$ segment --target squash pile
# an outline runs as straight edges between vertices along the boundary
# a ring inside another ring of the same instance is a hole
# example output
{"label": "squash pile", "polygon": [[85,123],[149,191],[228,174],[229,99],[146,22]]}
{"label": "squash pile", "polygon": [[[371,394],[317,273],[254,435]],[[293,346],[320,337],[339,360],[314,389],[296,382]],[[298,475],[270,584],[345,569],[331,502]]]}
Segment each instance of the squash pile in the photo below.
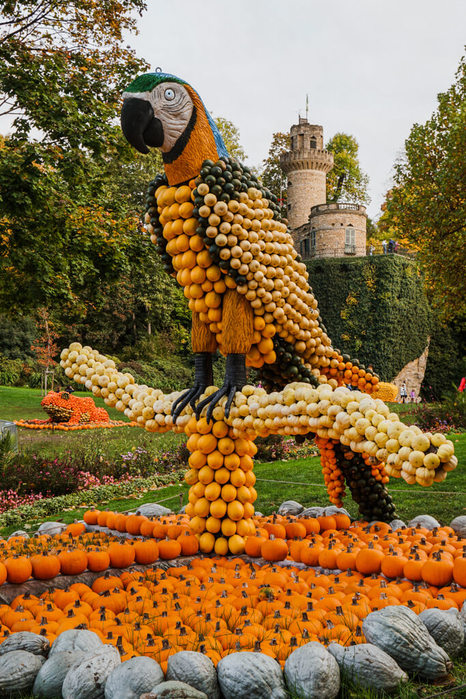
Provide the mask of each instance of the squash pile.
{"label": "squash pile", "polygon": [[[16,631],[25,630],[46,636],[52,643],[63,631],[80,628],[93,630],[104,642],[117,646],[123,660],[139,655],[146,655],[158,661],[165,673],[169,656],[181,650],[195,650],[204,653],[216,664],[225,656],[239,650],[256,650],[275,658],[282,666],[293,649],[315,640],[326,646],[333,642],[346,646],[365,642],[361,623],[372,611],[391,606],[407,605],[417,614],[429,608],[459,609],[466,598],[466,590],[453,585],[444,587],[410,582],[390,581],[376,573],[372,575],[349,569],[346,573],[323,574],[311,568],[284,568],[246,563],[241,558],[197,558],[187,565],[141,572],[123,571],[120,576],[106,575],[97,578],[91,586],[75,582],[67,590],[51,588],[39,596],[29,593],[19,595],[8,605],[0,605],[0,642]],[[372,564],[359,567],[373,568]]]}
{"label": "squash pile", "polygon": [[[351,570],[365,575],[382,574],[388,579],[405,579],[415,584],[422,583],[442,588],[454,583],[466,589],[466,546],[460,535],[450,527],[436,527],[431,530],[421,526],[401,528],[394,531],[382,521],[372,525],[352,521],[345,513],[318,516],[272,516],[250,517],[251,533],[243,536],[241,551],[251,558],[260,558],[273,563],[287,559],[306,566],[318,566],[325,570]],[[85,512],[84,521],[70,524],[63,533],[51,536],[42,534],[29,539],[18,537],[0,541],[0,583],[20,584],[32,578],[47,580],[60,575],[78,575],[87,571],[100,573],[110,568],[127,568],[133,565],[152,565],[159,560],[173,560],[187,556],[215,552],[215,545],[220,538],[226,551],[228,542],[226,535],[214,539],[213,547],[205,533],[212,533],[206,528],[202,533],[193,531],[192,520],[188,514],[151,518],[138,514],[127,514],[95,509]]]}
{"label": "squash pile", "polygon": [[396,398],[398,394],[398,387],[394,384],[386,382],[379,382],[371,394],[373,398],[378,398],[386,402],[395,402]]}

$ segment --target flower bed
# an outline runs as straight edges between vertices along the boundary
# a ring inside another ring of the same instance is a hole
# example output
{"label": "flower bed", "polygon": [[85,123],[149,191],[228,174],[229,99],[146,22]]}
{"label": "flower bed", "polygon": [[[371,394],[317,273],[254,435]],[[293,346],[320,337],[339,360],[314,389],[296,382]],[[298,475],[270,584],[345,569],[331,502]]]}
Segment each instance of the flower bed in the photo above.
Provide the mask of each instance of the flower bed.
{"label": "flower bed", "polygon": [[88,429],[108,429],[116,427],[138,427],[137,423],[133,421],[126,421],[110,420],[107,422],[95,422],[73,424],[69,424],[66,422],[52,422],[48,420],[33,419],[29,420],[15,420],[14,423],[20,428],[59,431],[72,431]]}

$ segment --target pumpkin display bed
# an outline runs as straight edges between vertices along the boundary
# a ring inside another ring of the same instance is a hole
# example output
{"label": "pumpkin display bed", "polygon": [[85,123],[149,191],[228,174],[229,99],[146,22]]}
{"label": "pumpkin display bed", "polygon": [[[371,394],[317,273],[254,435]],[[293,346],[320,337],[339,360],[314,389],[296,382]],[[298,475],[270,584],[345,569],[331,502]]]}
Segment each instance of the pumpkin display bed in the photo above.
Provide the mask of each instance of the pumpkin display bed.
{"label": "pumpkin display bed", "polygon": [[[286,696],[287,689],[311,697],[325,685],[329,698],[338,692],[341,672],[363,686],[383,686],[390,692],[413,671],[436,681],[444,680],[452,668],[445,647],[457,654],[465,640],[460,611],[466,609],[465,565],[466,551],[461,535],[449,527],[405,527],[394,530],[387,524],[354,522],[345,514],[323,514],[319,517],[282,515],[252,518],[256,532],[247,538],[245,554],[233,557],[202,553],[201,537],[193,536],[187,515],[167,515],[152,519],[143,515],[88,510],[84,523],[71,524],[60,534],[0,540],[4,583],[0,587],[0,658],[20,651],[50,657],[33,664],[35,675],[26,675],[22,686],[35,687],[36,696],[46,696],[46,682],[59,682],[71,698],[90,669],[99,680],[95,696],[104,696],[106,682],[116,684],[118,669],[134,696],[146,692],[157,697],[157,684],[147,686],[131,670],[130,659],[147,658],[156,663],[147,676],[187,683],[204,696],[216,696],[218,682],[224,697],[237,697],[231,674],[236,654],[240,668],[248,657],[258,666],[250,696]],[[397,656],[401,633],[416,640],[416,663]],[[304,657],[315,652],[319,669],[309,673]],[[361,654],[345,655],[334,651],[336,643],[340,649],[361,648]],[[102,655],[102,647],[113,647],[117,655]],[[404,624],[393,624],[401,612]],[[445,617],[426,614],[449,611]],[[369,665],[380,668],[370,674]]]}

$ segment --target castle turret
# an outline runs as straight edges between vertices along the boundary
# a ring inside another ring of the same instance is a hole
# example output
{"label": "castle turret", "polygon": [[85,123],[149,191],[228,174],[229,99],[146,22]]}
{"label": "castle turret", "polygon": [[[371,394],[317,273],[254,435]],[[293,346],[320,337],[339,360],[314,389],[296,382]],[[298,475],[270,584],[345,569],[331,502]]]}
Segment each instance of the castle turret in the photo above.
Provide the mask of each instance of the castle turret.
{"label": "castle turret", "polygon": [[280,156],[280,165],[288,178],[287,199],[288,207],[287,216],[290,228],[295,229],[308,222],[312,206],[326,203],[326,174],[333,168],[333,155],[324,149],[323,140],[323,126],[309,124],[307,118],[299,117],[299,124],[291,126],[291,149]]}

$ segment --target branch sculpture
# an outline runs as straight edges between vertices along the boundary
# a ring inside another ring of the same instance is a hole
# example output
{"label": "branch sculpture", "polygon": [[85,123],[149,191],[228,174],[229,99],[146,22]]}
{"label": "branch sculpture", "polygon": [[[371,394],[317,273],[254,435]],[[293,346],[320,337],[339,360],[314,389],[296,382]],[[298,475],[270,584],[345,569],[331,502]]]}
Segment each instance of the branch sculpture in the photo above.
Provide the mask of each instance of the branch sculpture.
{"label": "branch sculpture", "polygon": [[[130,374],[118,372],[114,362],[90,348],[74,343],[61,353],[61,365],[69,378],[81,384],[149,432],[184,431],[189,437],[187,445],[191,453],[186,479],[191,488],[187,513],[196,518],[194,528],[205,527],[209,518],[216,519],[209,525],[220,530],[225,516],[236,524],[232,536],[243,529],[239,522],[250,519],[254,511],[252,504],[255,499],[253,461],[255,437],[276,434],[314,437],[320,449],[325,480],[331,501],[341,506],[346,484],[359,507],[361,515],[370,521],[376,519],[388,521],[394,517],[395,508],[385,486],[389,476],[403,478],[407,482],[428,486],[443,480],[457,465],[453,444],[442,434],[423,434],[417,426],[407,426],[381,401],[358,391],[322,384],[315,388],[305,383],[294,382],[273,393],[247,384],[233,396],[230,409],[226,416],[227,396],[221,397],[213,411],[213,421],[206,420],[207,402],[198,419],[189,404],[175,421],[171,412],[184,392],[165,394],[160,389],[137,385]],[[219,390],[211,385],[199,398],[203,401]],[[243,509],[236,507],[230,503],[240,503]]]}

